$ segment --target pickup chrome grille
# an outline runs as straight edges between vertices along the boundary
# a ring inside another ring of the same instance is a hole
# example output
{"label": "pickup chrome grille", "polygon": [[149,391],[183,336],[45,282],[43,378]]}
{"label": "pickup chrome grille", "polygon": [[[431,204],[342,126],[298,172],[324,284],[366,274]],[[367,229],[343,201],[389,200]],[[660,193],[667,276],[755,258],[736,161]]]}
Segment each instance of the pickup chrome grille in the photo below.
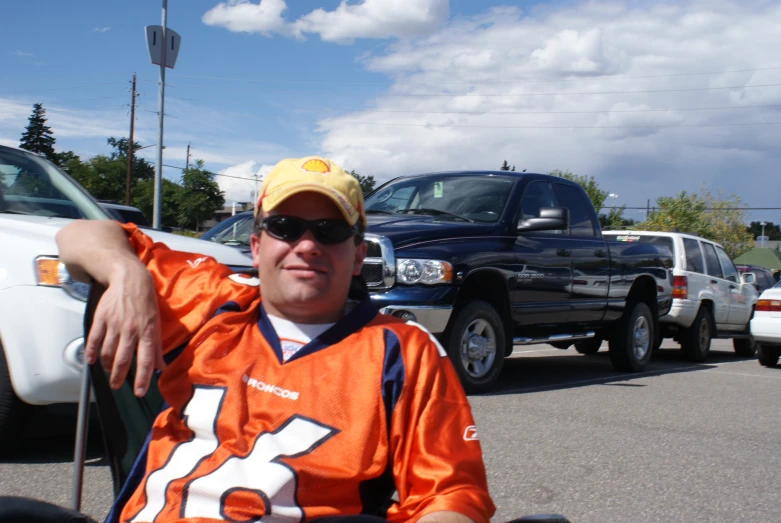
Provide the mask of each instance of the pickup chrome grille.
{"label": "pickup chrome grille", "polygon": [[389,239],[385,237],[370,234],[366,234],[365,239],[367,246],[367,254],[362,269],[361,274],[370,291],[384,290],[392,287],[395,282],[395,257],[393,251],[393,246]]}

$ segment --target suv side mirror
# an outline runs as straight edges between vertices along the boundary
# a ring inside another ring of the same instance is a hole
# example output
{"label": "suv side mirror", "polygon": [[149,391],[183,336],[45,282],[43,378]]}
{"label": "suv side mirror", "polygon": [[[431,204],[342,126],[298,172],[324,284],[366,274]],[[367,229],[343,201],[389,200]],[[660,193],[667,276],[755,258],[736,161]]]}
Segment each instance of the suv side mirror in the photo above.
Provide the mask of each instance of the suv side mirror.
{"label": "suv side mirror", "polygon": [[756,277],[755,273],[751,272],[744,272],[746,273],[742,273],[741,278],[743,283],[748,284],[755,284],[756,282]]}
{"label": "suv side mirror", "polygon": [[564,230],[568,228],[569,217],[568,209],[559,207],[545,208],[540,209],[539,217],[535,218],[531,218],[519,221],[517,228],[518,232],[544,231],[551,230]]}

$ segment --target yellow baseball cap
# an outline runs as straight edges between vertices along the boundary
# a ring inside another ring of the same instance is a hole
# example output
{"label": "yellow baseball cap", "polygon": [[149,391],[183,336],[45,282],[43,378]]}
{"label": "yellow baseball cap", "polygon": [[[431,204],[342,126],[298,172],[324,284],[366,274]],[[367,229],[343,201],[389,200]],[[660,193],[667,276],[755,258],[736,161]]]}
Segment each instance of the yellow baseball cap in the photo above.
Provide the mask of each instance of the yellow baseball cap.
{"label": "yellow baseball cap", "polygon": [[363,194],[359,183],[356,178],[328,159],[314,156],[295,159],[284,159],[277,163],[265,177],[260,187],[258,200],[255,207],[255,215],[261,207],[268,213],[289,197],[302,192],[317,192],[331,199],[340,210],[349,224],[354,225],[360,219],[365,227],[366,221],[363,204]]}

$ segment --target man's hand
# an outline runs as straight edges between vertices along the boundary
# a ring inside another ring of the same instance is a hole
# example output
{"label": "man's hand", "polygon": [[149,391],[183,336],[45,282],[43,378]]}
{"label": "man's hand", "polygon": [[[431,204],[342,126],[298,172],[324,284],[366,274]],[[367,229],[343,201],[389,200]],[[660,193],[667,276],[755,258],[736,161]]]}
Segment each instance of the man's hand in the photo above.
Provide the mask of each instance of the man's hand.
{"label": "man's hand", "polygon": [[151,276],[143,265],[139,263],[126,266],[112,278],[96,309],[92,327],[85,348],[85,358],[91,364],[95,362],[100,348],[101,361],[105,370],[111,373],[109,382],[112,389],[118,389],[125,380],[134,355],[137,355],[134,391],[137,396],[143,396],[146,392],[155,367],[161,369],[165,367],[162,355],[160,320],[155,291]]}

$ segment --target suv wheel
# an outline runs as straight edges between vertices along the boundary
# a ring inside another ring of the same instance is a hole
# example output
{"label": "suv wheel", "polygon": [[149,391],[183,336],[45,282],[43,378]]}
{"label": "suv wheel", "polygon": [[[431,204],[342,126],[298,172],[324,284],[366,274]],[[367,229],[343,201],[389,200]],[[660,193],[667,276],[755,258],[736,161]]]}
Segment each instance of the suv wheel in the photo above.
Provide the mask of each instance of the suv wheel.
{"label": "suv wheel", "polygon": [[475,301],[458,308],[447,336],[447,351],[466,392],[471,393],[483,392],[489,390],[498,378],[504,361],[506,345],[505,333],[501,318],[492,305],[484,301]]}
{"label": "suv wheel", "polygon": [[713,328],[713,320],[709,310],[705,307],[700,307],[692,325],[682,331],[680,338],[681,347],[685,359],[694,362],[702,362],[706,360],[709,352],[712,338]]}
{"label": "suv wheel", "polygon": [[781,347],[773,346],[768,346],[758,343],[757,344],[757,355],[760,364],[767,367],[774,367],[778,362],[779,358],[781,355]]}
{"label": "suv wheel", "polygon": [[3,448],[11,441],[14,430],[21,423],[26,405],[17,398],[13,390],[7,363],[2,345],[0,343],[0,448]]}
{"label": "suv wheel", "polygon": [[735,352],[738,356],[745,357],[753,357],[757,351],[757,344],[753,336],[749,335],[749,337],[745,338],[733,339],[733,347]]}
{"label": "suv wheel", "polygon": [[601,337],[596,337],[594,338],[582,340],[575,342],[575,348],[578,353],[587,355],[591,355],[596,354],[599,350],[603,341]]}
{"label": "suv wheel", "polygon": [[651,356],[654,336],[653,329],[654,324],[651,309],[643,302],[628,303],[627,309],[609,338],[609,352],[612,364],[617,371],[639,372],[646,366]]}

